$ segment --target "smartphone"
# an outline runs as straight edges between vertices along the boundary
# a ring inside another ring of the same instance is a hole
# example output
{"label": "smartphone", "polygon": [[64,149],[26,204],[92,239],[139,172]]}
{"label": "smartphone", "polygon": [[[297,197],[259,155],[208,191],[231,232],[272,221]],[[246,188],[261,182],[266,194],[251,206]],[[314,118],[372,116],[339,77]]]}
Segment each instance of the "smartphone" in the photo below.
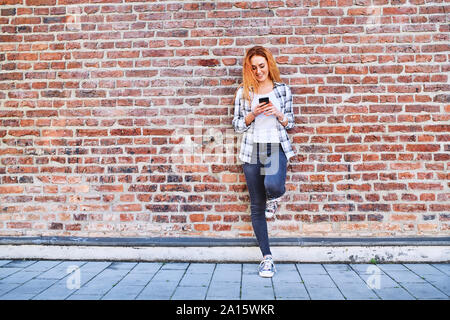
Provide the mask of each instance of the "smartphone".
{"label": "smartphone", "polygon": [[262,97],[264,98],[259,98],[259,103],[265,103],[265,104],[269,103],[269,97]]}

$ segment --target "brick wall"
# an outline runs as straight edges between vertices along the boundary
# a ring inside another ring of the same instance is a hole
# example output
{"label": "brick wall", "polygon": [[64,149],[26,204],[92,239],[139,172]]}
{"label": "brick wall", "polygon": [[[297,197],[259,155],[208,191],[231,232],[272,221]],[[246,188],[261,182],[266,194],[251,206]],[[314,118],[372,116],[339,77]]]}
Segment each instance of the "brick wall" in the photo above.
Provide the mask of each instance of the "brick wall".
{"label": "brick wall", "polygon": [[273,51],[285,82],[293,89],[296,127],[289,132],[297,154],[291,161],[288,170],[287,193],[277,220],[268,222],[271,236],[384,237],[449,235],[450,215],[448,172],[449,156],[449,1],[411,0],[156,1],[100,0],[0,0],[0,235],[49,236],[168,236],[243,237],[253,236],[249,213],[249,199],[240,163],[237,158],[240,138],[231,127],[233,94],[240,81],[242,60],[246,49],[256,44],[267,46]]}

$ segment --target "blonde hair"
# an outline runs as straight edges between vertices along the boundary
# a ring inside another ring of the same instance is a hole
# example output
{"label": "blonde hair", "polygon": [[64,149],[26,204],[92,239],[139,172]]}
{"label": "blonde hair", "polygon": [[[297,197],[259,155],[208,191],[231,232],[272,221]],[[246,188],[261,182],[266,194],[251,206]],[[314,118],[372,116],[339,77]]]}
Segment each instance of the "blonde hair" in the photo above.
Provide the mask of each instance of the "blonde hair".
{"label": "blonde hair", "polygon": [[267,62],[269,72],[268,77],[274,82],[281,82],[280,73],[275,60],[272,54],[269,50],[262,46],[254,46],[248,50],[244,58],[243,65],[243,83],[239,86],[243,86],[243,95],[244,99],[250,101],[250,91],[253,92],[259,88],[259,83],[255,77],[252,70],[251,59],[255,56],[260,56],[265,58]]}

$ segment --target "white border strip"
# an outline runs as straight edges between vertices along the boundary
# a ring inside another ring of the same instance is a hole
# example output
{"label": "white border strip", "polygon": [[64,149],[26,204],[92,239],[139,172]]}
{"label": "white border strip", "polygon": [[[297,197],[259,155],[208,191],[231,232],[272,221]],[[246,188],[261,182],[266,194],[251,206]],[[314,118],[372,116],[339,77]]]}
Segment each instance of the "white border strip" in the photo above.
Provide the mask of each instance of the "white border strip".
{"label": "white border strip", "polygon": [[[0,245],[0,259],[31,259],[54,260],[96,260],[119,261],[154,261],[163,262],[172,261],[195,262],[259,262],[262,257],[258,247],[232,247],[228,246],[218,247],[116,247],[94,246],[66,246],[24,245]],[[376,261],[378,263],[450,262],[450,246],[332,246],[310,247],[274,246],[271,248],[275,261],[280,262],[319,263],[335,262],[350,263],[367,263]]]}

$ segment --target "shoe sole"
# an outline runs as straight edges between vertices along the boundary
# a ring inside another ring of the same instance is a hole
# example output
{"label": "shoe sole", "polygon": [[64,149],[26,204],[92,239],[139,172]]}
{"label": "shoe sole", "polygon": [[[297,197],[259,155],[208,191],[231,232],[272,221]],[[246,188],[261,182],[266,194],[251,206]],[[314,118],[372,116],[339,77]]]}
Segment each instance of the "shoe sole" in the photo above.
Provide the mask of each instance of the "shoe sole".
{"label": "shoe sole", "polygon": [[263,274],[259,273],[259,277],[260,276],[264,278],[269,278],[273,277],[274,274],[273,273],[271,274]]}

